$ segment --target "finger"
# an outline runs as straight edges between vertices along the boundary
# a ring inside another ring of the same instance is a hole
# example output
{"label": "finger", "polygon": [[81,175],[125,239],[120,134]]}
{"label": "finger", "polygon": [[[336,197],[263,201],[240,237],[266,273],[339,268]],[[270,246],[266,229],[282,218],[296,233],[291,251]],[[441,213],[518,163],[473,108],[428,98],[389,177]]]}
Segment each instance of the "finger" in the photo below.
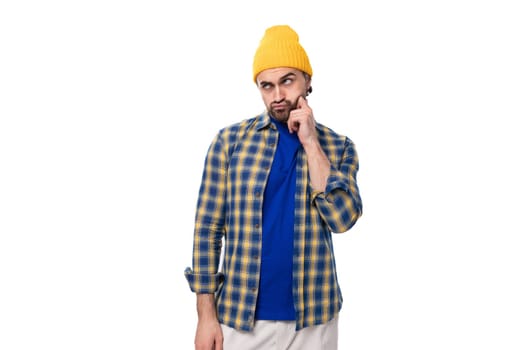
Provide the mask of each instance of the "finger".
{"label": "finger", "polygon": [[299,96],[297,103],[297,108],[300,109],[306,106],[308,106],[307,101],[304,96],[300,95],[302,96]]}
{"label": "finger", "polygon": [[297,119],[292,115],[290,115],[290,117],[288,119],[287,124],[289,132],[292,133],[295,131],[297,131],[299,126],[299,122],[295,120]]}
{"label": "finger", "polygon": [[223,350],[223,343],[221,339],[220,339],[215,342],[214,350]]}

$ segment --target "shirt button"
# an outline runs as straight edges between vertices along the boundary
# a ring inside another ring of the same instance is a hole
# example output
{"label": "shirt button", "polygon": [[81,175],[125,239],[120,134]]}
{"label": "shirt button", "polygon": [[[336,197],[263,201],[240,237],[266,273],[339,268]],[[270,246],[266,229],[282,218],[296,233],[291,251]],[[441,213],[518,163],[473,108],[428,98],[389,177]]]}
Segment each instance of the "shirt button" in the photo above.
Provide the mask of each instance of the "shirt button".
{"label": "shirt button", "polygon": [[254,255],[253,258],[255,260],[257,260],[259,258],[258,255]]}
{"label": "shirt button", "polygon": [[251,288],[251,291],[255,293],[256,292],[256,288]]}
{"label": "shirt button", "polygon": [[259,224],[255,224],[255,228],[259,228],[261,226]]}
{"label": "shirt button", "polygon": [[255,194],[255,195],[257,198],[260,197],[261,194],[258,190]]}

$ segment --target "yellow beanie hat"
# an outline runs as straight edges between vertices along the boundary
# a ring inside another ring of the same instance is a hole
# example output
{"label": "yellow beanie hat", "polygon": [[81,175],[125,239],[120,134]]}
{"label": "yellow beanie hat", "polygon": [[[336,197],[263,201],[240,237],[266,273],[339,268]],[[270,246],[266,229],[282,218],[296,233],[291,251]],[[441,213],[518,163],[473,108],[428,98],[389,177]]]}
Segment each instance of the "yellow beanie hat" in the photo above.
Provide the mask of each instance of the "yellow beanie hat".
{"label": "yellow beanie hat", "polygon": [[299,42],[299,36],[292,28],[287,25],[278,25],[267,28],[264,36],[261,40],[254,57],[253,68],[253,80],[256,81],[256,77],[261,71],[272,68],[283,67],[289,67],[298,69],[312,76],[312,69],[307,54]]}

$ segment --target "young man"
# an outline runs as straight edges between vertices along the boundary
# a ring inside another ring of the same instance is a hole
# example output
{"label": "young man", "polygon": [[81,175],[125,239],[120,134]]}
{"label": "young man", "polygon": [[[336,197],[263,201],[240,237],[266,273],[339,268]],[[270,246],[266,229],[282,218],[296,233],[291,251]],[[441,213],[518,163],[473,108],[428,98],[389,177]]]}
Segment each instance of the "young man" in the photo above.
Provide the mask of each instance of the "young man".
{"label": "young man", "polygon": [[[353,141],[316,122],[307,100],[311,87],[312,68],[296,32],[286,24],[267,28],[254,57],[253,77],[266,107],[265,113],[221,129],[211,144],[206,158],[197,206],[194,232],[193,269],[187,268],[185,274],[192,291],[197,294],[198,323],[195,341],[196,349],[302,349],[329,350],[337,348],[337,317],[343,303],[337,277],[331,234],[345,232],[353,226],[361,215],[362,206],[356,179],[358,160]],[[222,271],[218,271],[223,237],[225,244]]]}

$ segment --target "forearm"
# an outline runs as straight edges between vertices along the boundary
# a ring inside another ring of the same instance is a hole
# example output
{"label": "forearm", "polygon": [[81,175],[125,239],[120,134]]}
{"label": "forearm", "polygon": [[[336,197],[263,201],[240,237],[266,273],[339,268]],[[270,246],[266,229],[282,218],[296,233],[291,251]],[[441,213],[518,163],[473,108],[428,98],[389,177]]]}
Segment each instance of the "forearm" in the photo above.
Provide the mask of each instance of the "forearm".
{"label": "forearm", "polygon": [[214,294],[207,293],[205,294],[197,294],[197,312],[199,321],[210,321],[212,320],[217,321],[217,317],[215,303],[215,299]]}
{"label": "forearm", "polygon": [[307,158],[308,168],[311,186],[315,192],[324,192],[326,188],[327,182],[330,172],[330,162],[321,147],[318,141],[316,140],[310,142],[303,145]]}

